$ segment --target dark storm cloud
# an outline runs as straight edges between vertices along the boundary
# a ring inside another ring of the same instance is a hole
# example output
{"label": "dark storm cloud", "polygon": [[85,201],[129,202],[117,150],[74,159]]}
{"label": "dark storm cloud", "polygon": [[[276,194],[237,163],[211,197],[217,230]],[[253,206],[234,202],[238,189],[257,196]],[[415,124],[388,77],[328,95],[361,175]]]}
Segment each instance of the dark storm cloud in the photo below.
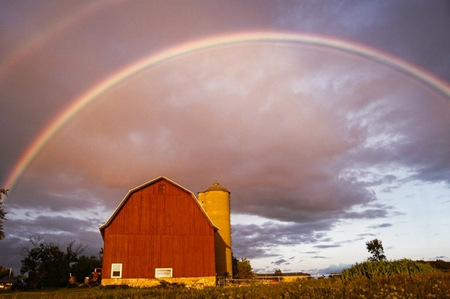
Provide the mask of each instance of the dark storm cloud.
{"label": "dark storm cloud", "polygon": [[14,274],[19,276],[20,272],[20,265],[21,267],[20,261],[24,258],[20,250],[24,243],[24,240],[13,235],[8,233],[7,237],[1,241],[1,246],[2,250],[0,251],[0,255],[1,265],[6,268],[13,268]]}
{"label": "dark storm cloud", "polygon": [[368,209],[361,212],[351,212],[345,213],[345,217],[344,218],[358,219],[359,218],[367,218],[371,219],[378,218],[383,218],[387,216],[388,215],[388,211],[384,209]]}
{"label": "dark storm cloud", "polygon": [[0,260],[2,264],[13,268],[16,275],[21,267],[20,261],[25,257],[22,249],[31,247],[30,239],[37,237],[48,243],[52,243],[58,245],[63,251],[72,241],[76,247],[80,246],[83,250],[80,254],[97,256],[102,246],[101,238],[97,229],[100,223],[97,219],[89,219],[77,217],[61,216],[32,215],[32,217],[9,219],[5,224],[5,229],[7,236],[1,241],[2,249],[0,256]]}
{"label": "dark storm cloud", "polygon": [[[232,191],[232,213],[255,215],[272,220],[261,225],[237,224],[233,226],[233,249],[238,257],[275,257],[284,260],[275,247],[332,242],[329,232],[341,219],[382,219],[382,223],[368,229],[391,227],[388,217],[402,214],[394,206],[378,203],[377,189],[391,193],[407,182],[450,184],[450,106],[446,97],[412,78],[380,64],[331,49],[293,45],[238,45],[194,53],[161,63],[127,80],[101,95],[62,127],[35,158],[5,202],[10,218],[5,226],[7,235],[0,252],[13,252],[16,245],[30,235],[43,234],[47,241],[76,239],[96,249],[102,244],[98,229],[130,189],[163,174],[196,193],[217,180]],[[53,1],[26,3],[2,1],[0,5],[0,48],[0,65],[23,46],[30,45],[33,51],[25,51],[6,71],[0,68],[0,166],[0,179],[4,181],[33,138],[76,98],[112,73],[148,55],[186,41],[232,32],[285,29],[289,31],[315,33],[346,39],[386,51],[426,68],[445,79],[450,78],[449,4],[444,1],[378,1],[374,2],[346,1],[333,3],[314,1],[288,1],[234,2],[174,1],[170,6],[163,2],[106,2],[90,10],[88,4]],[[78,9],[91,11],[70,25],[64,25],[65,19]],[[315,258],[326,258],[318,253]]]}
{"label": "dark storm cloud", "polygon": [[278,255],[275,249],[278,246],[291,246],[301,244],[308,244],[326,240],[324,235],[318,232],[331,229],[331,223],[327,221],[326,222],[305,224],[301,223],[289,224],[271,222],[267,222],[261,225],[251,224],[247,225],[241,224],[232,225],[233,250],[236,256],[244,256],[249,258],[262,257],[269,257]]}
{"label": "dark storm cloud", "polygon": [[[6,202],[6,209],[12,213],[16,210],[26,209],[30,211],[45,211],[62,212],[66,211],[73,212],[88,211],[96,214],[101,218],[105,216],[97,214],[104,211],[105,205],[109,209],[114,209],[125,195],[127,190],[112,188],[102,187],[90,181],[88,176],[66,168],[59,171],[48,173],[47,174],[30,172],[24,175],[22,179],[28,188],[20,188],[13,191],[14,196],[10,196]],[[117,200],[105,203],[105,198],[113,198]],[[41,186],[46,186],[45,191]]]}
{"label": "dark storm cloud", "polygon": [[432,71],[445,79],[450,80],[450,42],[447,37],[450,24],[448,16],[450,9],[449,3],[445,1],[435,1],[431,6],[429,2],[419,0],[407,1],[409,2],[397,1],[374,1],[369,3],[358,1],[344,1],[330,5],[323,1],[293,1],[282,3],[279,7],[281,16],[278,23],[282,28],[295,28],[300,31],[313,32],[355,40],[375,48],[390,52],[397,56],[413,62]]}
{"label": "dark storm cloud", "polygon": [[279,259],[275,261],[270,262],[272,263],[270,264],[279,265],[288,265],[291,263],[284,259]]}
{"label": "dark storm cloud", "polygon": [[35,234],[38,235],[44,234],[52,237],[53,240],[59,236],[63,239],[77,238],[82,234],[92,232],[98,233],[96,226],[100,223],[95,219],[82,219],[74,217],[64,216],[54,216],[36,215],[38,216],[20,219],[9,220],[7,228],[9,229],[11,234],[16,234],[22,232],[28,232],[28,237]]}
{"label": "dark storm cloud", "polygon": [[[379,144],[371,148],[364,149],[356,152],[353,158],[363,165],[368,166],[375,163],[396,164],[402,167],[410,167],[414,165],[415,173],[409,178],[414,180],[434,182],[449,182],[450,175],[448,167],[450,159],[450,140],[445,137],[450,135],[450,120],[447,116],[450,112],[450,107],[445,99],[435,99],[431,106],[429,101],[424,101],[425,95],[416,89],[415,94],[409,93],[395,100],[383,114],[378,116],[376,110],[370,111],[374,117],[370,130],[382,132],[388,136],[395,136],[396,142],[389,144],[383,144],[386,140],[381,139]],[[393,176],[389,176],[382,179],[392,182]],[[374,180],[375,184],[380,182]]]}
{"label": "dark storm cloud", "polygon": [[[323,179],[319,176],[315,182],[313,178],[298,183],[302,186],[295,190],[287,190],[280,194],[277,190],[270,187],[249,188],[245,191],[252,195],[240,194],[239,189],[237,192],[242,200],[236,204],[240,212],[249,213],[255,213],[265,217],[283,221],[299,221],[306,222],[313,221],[317,219],[328,219],[342,215],[342,211],[356,204],[367,203],[374,199],[372,194],[363,188],[359,187],[355,184],[334,178],[330,173],[329,178],[324,177]],[[355,213],[351,214],[347,213],[347,217],[364,217],[364,215]],[[282,204],[274,206],[274,200]],[[324,184],[327,188],[323,189]]]}

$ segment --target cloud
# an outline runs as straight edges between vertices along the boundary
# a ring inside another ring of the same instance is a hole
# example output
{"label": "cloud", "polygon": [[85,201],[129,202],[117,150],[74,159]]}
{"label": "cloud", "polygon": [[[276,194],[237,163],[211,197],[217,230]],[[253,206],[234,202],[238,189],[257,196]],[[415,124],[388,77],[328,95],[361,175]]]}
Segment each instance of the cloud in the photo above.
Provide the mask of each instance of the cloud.
{"label": "cloud", "polygon": [[369,226],[370,229],[374,229],[381,228],[391,227],[393,225],[390,223],[383,223],[381,224]]}
{"label": "cloud", "polygon": [[[5,227],[9,237],[2,242],[9,252],[27,234],[45,233],[46,238],[67,241],[74,238],[98,248],[102,244],[97,229],[111,214],[128,190],[163,174],[196,193],[217,181],[231,190],[231,213],[257,216],[268,220],[262,224],[239,223],[233,226],[233,249],[240,258],[274,257],[279,261],[286,259],[277,248],[308,244],[337,244],[330,232],[343,220],[373,220],[382,224],[368,225],[368,229],[391,228],[390,216],[406,215],[395,205],[380,201],[381,195],[393,195],[406,184],[440,183],[445,188],[450,182],[450,117],[449,99],[417,79],[378,62],[334,49],[311,45],[278,43],[252,43],[204,49],[162,62],[128,78],[104,92],[66,123],[42,149],[29,166],[4,203],[10,219]],[[450,78],[449,23],[445,0],[424,5],[423,1],[362,3],[344,2],[330,6],[312,2],[263,2],[259,5],[223,2],[213,4],[197,1],[178,11],[157,3],[113,4],[68,26],[16,62],[7,76],[0,77],[0,128],[4,141],[0,145],[0,179],[4,180],[30,143],[54,118],[94,85],[128,64],[185,41],[225,33],[250,30],[286,30],[342,38],[380,49],[422,66],[446,80]],[[1,10],[1,56],[6,58],[38,35],[63,20],[73,10],[62,4],[50,12],[43,6],[32,10],[12,3]],[[325,259],[318,250],[316,258]],[[361,238],[372,234],[355,234]]]}
{"label": "cloud", "polygon": [[310,257],[313,259],[327,259],[328,257],[320,255],[315,255]]}
{"label": "cloud", "polygon": [[431,5],[419,0],[391,3],[386,2],[358,3],[351,1],[341,2],[336,5],[324,5],[314,2],[280,3],[279,7],[280,13],[277,24],[282,28],[294,29],[304,32],[320,33],[325,35],[336,36],[346,39],[353,39],[377,49],[388,51],[397,56],[412,61],[426,69],[431,69],[446,80],[450,79],[449,67],[450,59],[448,52],[444,55],[438,54],[444,49],[449,49],[450,43],[446,37],[449,21],[447,17],[448,5],[445,1],[438,1]]}
{"label": "cloud", "polygon": [[16,275],[20,274],[21,259],[24,257],[21,255],[20,248],[23,244],[23,239],[10,235],[6,236],[1,242],[2,249],[0,253],[1,265],[6,268],[13,268],[14,274]]}
{"label": "cloud", "polygon": [[276,265],[280,265],[285,264],[283,265],[288,265],[290,264],[287,260],[283,259],[279,259],[270,263],[272,263],[272,264]]}
{"label": "cloud", "polygon": [[[440,181],[448,171],[444,166],[441,170],[436,165],[445,158],[446,153],[439,150],[448,146],[445,137],[450,125],[444,116],[448,112],[444,102],[437,101],[432,105],[424,105],[415,86],[409,86],[403,77],[375,64],[363,64],[357,59],[304,48],[303,56],[296,57],[297,46],[247,45],[221,48],[176,59],[149,70],[104,93],[68,122],[42,150],[22,180],[23,187],[11,202],[13,208],[26,207],[55,212],[89,210],[89,217],[107,218],[129,189],[162,174],[195,191],[203,190],[208,182],[218,179],[232,191],[232,212],[259,216],[272,220],[261,225],[234,225],[233,241],[236,255],[250,258],[277,256],[275,247],[322,241],[321,232],[328,232],[339,219],[385,219],[393,208],[377,203],[377,195],[371,188],[378,186],[394,186],[399,183],[398,174],[389,171],[379,174],[377,170],[393,163],[416,170],[409,179]],[[421,141],[428,133],[435,148],[433,157]],[[45,232],[47,219],[41,216],[33,219]],[[83,227],[98,227],[102,220],[92,222],[85,218]],[[307,60],[310,73],[306,75],[304,66]],[[82,231],[76,228],[71,232],[74,236]],[[423,123],[418,130],[408,130]],[[70,228],[58,228],[69,233]],[[333,101],[325,100],[332,95]]]}
{"label": "cloud", "polygon": [[338,273],[342,272],[342,270],[349,268],[353,265],[349,264],[339,264],[337,265],[333,264],[328,267],[320,269],[313,269],[309,272],[313,275],[322,274],[331,274]]}
{"label": "cloud", "polygon": [[316,245],[313,247],[320,249],[335,248],[341,247],[341,245],[339,244],[331,244],[325,245],[326,244],[322,245]]}
{"label": "cloud", "polygon": [[277,248],[280,246],[292,246],[302,244],[314,243],[319,241],[326,240],[325,236],[319,232],[331,229],[331,224],[325,221],[321,223],[305,224],[297,223],[285,224],[287,223],[266,222],[261,225],[251,224],[237,224],[232,226],[233,249],[235,256],[240,256],[249,258],[262,257],[268,257],[279,256]]}
{"label": "cloud", "polygon": [[97,257],[102,245],[101,238],[97,229],[98,223],[98,219],[87,219],[83,217],[74,217],[33,215],[33,217],[9,219],[5,223],[6,238],[1,241],[2,251],[0,255],[1,265],[5,267],[12,267],[15,273],[19,274],[21,264],[21,260],[25,257],[21,248],[31,247],[29,240],[33,237],[38,236],[48,243],[52,243],[57,244],[63,251],[71,242],[75,242],[76,246],[81,245],[84,250],[81,254],[89,256],[93,255]]}

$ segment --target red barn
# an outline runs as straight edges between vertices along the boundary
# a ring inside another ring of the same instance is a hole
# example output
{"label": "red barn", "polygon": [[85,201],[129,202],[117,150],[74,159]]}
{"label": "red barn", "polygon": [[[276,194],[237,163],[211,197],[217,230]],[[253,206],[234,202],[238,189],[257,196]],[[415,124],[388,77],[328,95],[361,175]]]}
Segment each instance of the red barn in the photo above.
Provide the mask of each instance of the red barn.
{"label": "red barn", "polygon": [[182,282],[187,284],[200,283],[204,285],[214,285],[216,272],[215,263],[214,234],[217,229],[213,224],[191,191],[164,177],[159,177],[147,183],[130,190],[109,219],[100,229],[104,242],[102,280],[103,285],[125,284],[132,286],[151,286],[159,283],[158,278],[174,282]]}

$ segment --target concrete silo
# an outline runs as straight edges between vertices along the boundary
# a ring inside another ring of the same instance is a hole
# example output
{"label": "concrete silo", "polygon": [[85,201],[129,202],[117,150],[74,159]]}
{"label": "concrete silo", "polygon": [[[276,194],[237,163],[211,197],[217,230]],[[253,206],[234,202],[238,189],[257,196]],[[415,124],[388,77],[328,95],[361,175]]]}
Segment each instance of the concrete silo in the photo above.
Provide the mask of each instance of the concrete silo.
{"label": "concrete silo", "polygon": [[232,277],[232,263],[231,240],[230,208],[230,192],[225,188],[219,185],[219,183],[215,183],[206,190],[198,193],[200,203],[211,220],[219,229],[215,234],[215,251],[216,269],[217,275]]}

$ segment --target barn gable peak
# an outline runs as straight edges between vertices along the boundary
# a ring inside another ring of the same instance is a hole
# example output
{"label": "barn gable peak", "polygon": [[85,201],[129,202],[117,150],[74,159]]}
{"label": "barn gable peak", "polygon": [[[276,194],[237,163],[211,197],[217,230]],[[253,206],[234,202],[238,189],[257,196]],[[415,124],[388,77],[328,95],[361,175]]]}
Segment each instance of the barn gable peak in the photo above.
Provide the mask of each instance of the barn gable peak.
{"label": "barn gable peak", "polygon": [[148,182],[129,190],[125,197],[124,197],[115,210],[108,220],[99,228],[101,233],[102,237],[104,237],[104,230],[109,226],[121,209],[126,203],[133,193],[134,193],[149,186],[157,183],[161,181],[165,181],[171,184],[187,193],[191,195],[193,199],[209,222],[213,228],[217,231],[218,227],[214,224],[208,215],[198,201],[194,193],[186,188],[164,176],[160,176]]}

